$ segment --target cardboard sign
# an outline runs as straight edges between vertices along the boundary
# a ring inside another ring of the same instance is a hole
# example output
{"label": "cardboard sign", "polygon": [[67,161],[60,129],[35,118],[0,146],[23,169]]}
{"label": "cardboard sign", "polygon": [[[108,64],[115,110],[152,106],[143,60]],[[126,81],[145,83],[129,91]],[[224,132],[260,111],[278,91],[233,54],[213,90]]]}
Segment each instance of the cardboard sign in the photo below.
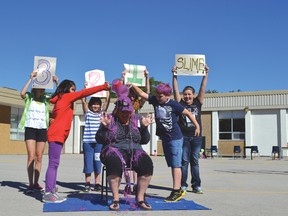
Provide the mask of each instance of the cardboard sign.
{"label": "cardboard sign", "polygon": [[[92,70],[85,73],[85,80],[87,83],[87,88],[88,88],[104,84],[105,82],[105,75],[104,71],[96,69],[94,70]],[[90,96],[93,97],[106,97],[106,91],[104,90],[99,92],[98,92]]]}
{"label": "cardboard sign", "polygon": [[177,75],[196,76],[204,76],[206,75],[205,66],[205,55],[191,54],[176,54],[175,57],[175,63],[177,70]]}
{"label": "cardboard sign", "polygon": [[37,75],[32,81],[32,88],[38,88],[49,89],[53,89],[54,85],[53,80],[53,76],[55,75],[56,67],[56,58],[52,57],[47,57],[35,56],[34,59],[34,70],[38,70]]}
{"label": "cardboard sign", "polygon": [[127,82],[135,84],[137,86],[145,86],[145,81],[146,79],[144,74],[144,70],[146,70],[146,66],[140,65],[124,64],[124,68],[126,69],[126,74],[124,80],[125,83],[127,83]]}

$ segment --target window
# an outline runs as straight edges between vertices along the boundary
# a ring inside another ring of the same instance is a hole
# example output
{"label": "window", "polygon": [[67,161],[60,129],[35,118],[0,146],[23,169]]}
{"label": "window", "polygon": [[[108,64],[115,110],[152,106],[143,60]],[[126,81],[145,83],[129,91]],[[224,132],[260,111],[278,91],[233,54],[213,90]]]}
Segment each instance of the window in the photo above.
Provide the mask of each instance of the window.
{"label": "window", "polygon": [[235,112],[227,112],[219,113],[219,139],[226,140],[244,140],[245,138],[245,120],[244,113],[242,116],[241,112],[237,112],[233,111]]}
{"label": "window", "polygon": [[13,107],[11,108],[10,125],[10,139],[13,140],[24,140],[24,129],[19,129],[18,126],[21,119],[22,114],[24,110],[23,108],[17,108]]}

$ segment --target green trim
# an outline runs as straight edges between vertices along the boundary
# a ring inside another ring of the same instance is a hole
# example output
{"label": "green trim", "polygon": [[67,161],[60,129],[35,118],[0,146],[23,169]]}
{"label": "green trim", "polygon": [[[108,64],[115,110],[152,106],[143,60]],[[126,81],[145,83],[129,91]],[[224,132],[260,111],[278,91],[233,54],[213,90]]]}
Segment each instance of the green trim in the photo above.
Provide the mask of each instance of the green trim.
{"label": "green trim", "polygon": [[[27,113],[28,111],[33,98],[34,98],[34,95],[32,93],[28,92],[27,92],[25,96],[25,106],[24,111],[21,118],[20,122],[17,128],[24,129],[25,124],[27,116]],[[49,111],[50,97],[48,95],[44,94],[41,101],[44,103],[45,103],[46,115],[46,125],[48,129],[49,123]]]}

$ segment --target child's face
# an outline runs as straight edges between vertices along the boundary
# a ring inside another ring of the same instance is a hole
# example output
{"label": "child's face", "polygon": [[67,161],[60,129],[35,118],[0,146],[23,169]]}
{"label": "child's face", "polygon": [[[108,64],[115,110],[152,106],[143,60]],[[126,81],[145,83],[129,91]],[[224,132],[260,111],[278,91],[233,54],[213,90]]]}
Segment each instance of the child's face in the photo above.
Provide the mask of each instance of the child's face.
{"label": "child's face", "polygon": [[34,94],[36,98],[40,98],[41,96],[45,91],[45,89],[33,89]]}
{"label": "child's face", "polygon": [[188,89],[183,92],[183,97],[184,101],[188,104],[192,104],[193,103],[194,95],[192,91],[193,90]]}
{"label": "child's face", "polygon": [[91,109],[92,112],[97,113],[95,112],[100,112],[101,111],[101,107],[100,103],[96,103],[92,105],[90,109]]}
{"label": "child's face", "polygon": [[75,92],[76,88],[74,85],[70,87],[70,92]]}
{"label": "child's face", "polygon": [[167,102],[168,101],[170,97],[165,95],[162,93],[157,93],[157,91],[155,95],[156,97],[156,98],[159,103],[159,104],[163,104]]}

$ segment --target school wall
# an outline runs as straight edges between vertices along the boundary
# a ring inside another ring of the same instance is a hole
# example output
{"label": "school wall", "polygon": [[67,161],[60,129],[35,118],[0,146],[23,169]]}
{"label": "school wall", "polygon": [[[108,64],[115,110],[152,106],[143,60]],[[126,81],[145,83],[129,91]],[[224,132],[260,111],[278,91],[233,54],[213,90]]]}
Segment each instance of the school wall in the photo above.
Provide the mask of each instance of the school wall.
{"label": "school wall", "polygon": [[220,140],[218,141],[218,145],[219,153],[223,156],[233,156],[234,145],[235,146],[240,146],[241,150],[241,156],[245,156],[245,152],[244,145],[245,144],[244,140],[235,140],[237,141],[231,140]]}
{"label": "school wall", "polygon": [[207,148],[211,148],[212,140],[212,116],[211,112],[209,112],[205,111],[207,112],[202,112],[201,118],[202,124],[202,136],[205,137],[205,149]]}
{"label": "school wall", "polygon": [[[0,114],[1,112],[0,119],[0,139],[1,137],[0,146],[0,154],[27,154],[25,142],[24,140],[10,140],[10,122],[11,108],[10,106],[0,105]],[[46,147],[45,154],[47,154],[47,145]]]}

